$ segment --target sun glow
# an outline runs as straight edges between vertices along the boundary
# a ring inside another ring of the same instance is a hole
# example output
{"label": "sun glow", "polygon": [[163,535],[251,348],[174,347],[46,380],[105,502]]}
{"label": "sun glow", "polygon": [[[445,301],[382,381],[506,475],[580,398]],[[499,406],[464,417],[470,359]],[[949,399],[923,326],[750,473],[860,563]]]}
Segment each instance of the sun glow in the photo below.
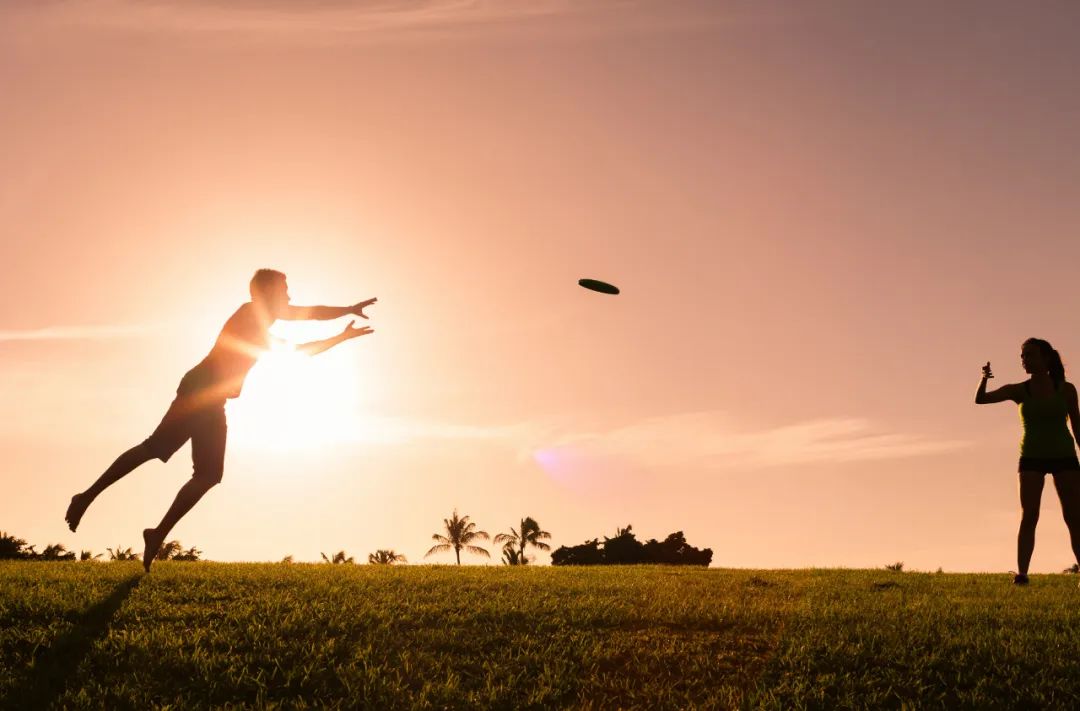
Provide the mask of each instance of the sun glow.
{"label": "sun glow", "polygon": [[[296,352],[292,344],[305,340],[313,340],[329,336],[324,325],[315,338],[296,337],[296,333],[287,334],[289,344],[280,344],[262,355],[247,377],[241,397],[229,403],[230,439],[240,445],[263,449],[284,450],[319,446],[351,439],[359,416],[360,396],[359,368],[347,346],[335,348],[313,357]],[[280,337],[285,329],[274,327],[273,332]]]}

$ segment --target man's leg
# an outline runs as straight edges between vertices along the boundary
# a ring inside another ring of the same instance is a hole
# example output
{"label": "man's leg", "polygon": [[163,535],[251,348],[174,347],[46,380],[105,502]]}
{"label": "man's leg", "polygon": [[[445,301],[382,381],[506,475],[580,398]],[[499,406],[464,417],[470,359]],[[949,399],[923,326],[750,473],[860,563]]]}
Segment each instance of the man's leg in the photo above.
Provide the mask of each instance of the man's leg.
{"label": "man's leg", "polygon": [[194,419],[191,439],[192,447],[193,477],[181,487],[173,503],[157,527],[145,529],[143,533],[145,547],[143,561],[144,569],[148,572],[155,556],[166,538],[178,521],[214,486],[222,480],[227,428],[223,400],[220,405],[203,408]]}
{"label": "man's leg", "polygon": [[196,504],[209,489],[216,485],[217,481],[208,481],[194,476],[182,486],[170,507],[157,527],[144,529],[143,534],[145,547],[143,559],[145,571],[149,571],[151,563],[158,552],[165,539],[179,520]]}
{"label": "man's leg", "polygon": [[114,461],[86,491],[75,494],[72,498],[66,513],[65,518],[72,532],[76,530],[87,507],[93,502],[96,497],[108,487],[141,465],[154,457],[147,445],[143,442],[127,450]]}

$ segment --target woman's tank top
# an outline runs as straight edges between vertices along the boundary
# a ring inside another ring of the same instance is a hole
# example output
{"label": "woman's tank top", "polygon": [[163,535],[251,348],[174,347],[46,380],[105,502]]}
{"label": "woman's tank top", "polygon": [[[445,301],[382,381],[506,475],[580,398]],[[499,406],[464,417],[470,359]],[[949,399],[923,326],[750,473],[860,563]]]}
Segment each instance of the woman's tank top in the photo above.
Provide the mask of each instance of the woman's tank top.
{"label": "woman's tank top", "polygon": [[1024,382],[1026,397],[1018,406],[1023,428],[1023,435],[1020,448],[1020,455],[1024,457],[1055,458],[1076,456],[1075,447],[1073,439],[1067,427],[1068,406],[1061,386],[1056,387],[1055,392],[1048,396],[1036,396],[1031,393],[1029,382]]}

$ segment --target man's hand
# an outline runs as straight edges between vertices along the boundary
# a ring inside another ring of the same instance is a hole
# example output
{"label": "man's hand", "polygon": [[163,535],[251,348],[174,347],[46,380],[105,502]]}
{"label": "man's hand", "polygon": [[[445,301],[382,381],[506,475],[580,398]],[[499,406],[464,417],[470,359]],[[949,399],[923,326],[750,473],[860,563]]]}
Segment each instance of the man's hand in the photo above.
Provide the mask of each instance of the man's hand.
{"label": "man's hand", "polygon": [[367,319],[368,317],[363,312],[364,308],[377,302],[377,298],[372,298],[353,305],[350,309],[350,313],[357,316]]}
{"label": "man's hand", "polygon": [[373,328],[366,326],[359,328],[354,328],[355,321],[350,321],[346,326],[341,335],[345,338],[349,339],[373,333]]}

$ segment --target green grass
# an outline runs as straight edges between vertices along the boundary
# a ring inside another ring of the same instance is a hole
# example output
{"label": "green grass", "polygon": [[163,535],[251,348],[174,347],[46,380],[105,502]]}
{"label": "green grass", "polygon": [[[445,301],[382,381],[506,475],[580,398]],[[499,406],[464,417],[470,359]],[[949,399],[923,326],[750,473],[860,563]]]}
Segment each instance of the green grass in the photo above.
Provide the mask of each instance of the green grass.
{"label": "green grass", "polygon": [[185,563],[157,563],[151,576],[142,576],[139,563],[11,563],[0,563],[0,708],[191,708],[215,706],[430,709],[445,708],[893,708],[1080,707],[1080,595],[1075,576],[1034,576],[1029,588],[1014,588],[1006,575],[921,574],[880,571],[745,571],[634,567],[608,568],[477,568]]}

